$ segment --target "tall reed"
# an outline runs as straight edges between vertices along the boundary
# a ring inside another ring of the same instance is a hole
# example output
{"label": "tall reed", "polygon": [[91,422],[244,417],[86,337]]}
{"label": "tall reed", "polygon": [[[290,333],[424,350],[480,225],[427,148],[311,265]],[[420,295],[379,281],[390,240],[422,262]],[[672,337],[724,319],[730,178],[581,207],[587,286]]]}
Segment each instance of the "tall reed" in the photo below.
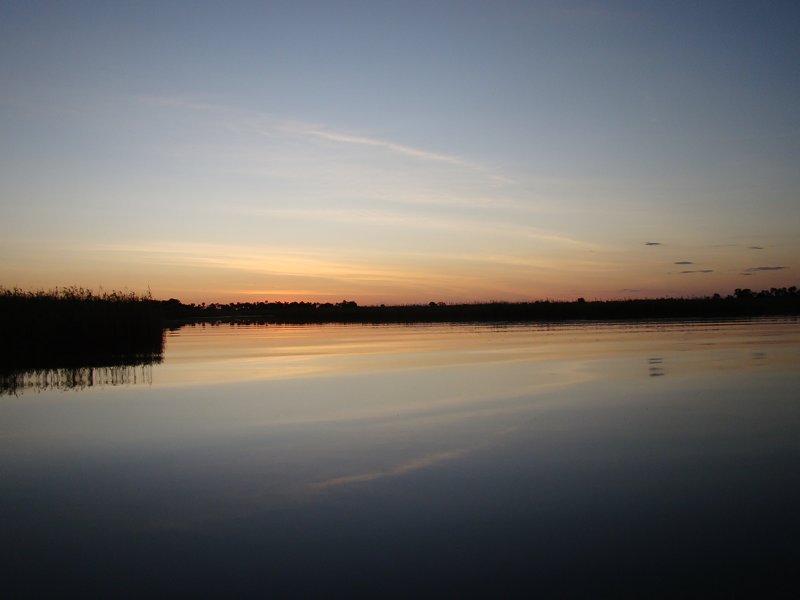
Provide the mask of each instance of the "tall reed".
{"label": "tall reed", "polygon": [[163,351],[163,317],[161,304],[147,295],[117,291],[95,293],[91,290],[78,287],[58,288],[51,290],[27,291],[18,288],[8,289],[0,287],[0,369],[5,370],[91,366],[107,366],[123,363],[147,362],[154,356],[160,356]]}

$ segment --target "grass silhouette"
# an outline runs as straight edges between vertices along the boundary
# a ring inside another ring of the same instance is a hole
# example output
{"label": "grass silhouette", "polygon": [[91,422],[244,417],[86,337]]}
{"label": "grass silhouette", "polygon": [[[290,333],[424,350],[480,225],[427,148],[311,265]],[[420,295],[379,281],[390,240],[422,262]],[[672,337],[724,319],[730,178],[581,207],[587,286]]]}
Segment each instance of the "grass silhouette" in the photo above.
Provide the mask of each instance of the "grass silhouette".
{"label": "grass silhouette", "polygon": [[164,334],[163,326],[164,316],[162,304],[149,296],[117,291],[96,293],[79,287],[72,287],[45,291],[29,291],[0,288],[0,372],[27,370],[145,364],[159,358],[163,354]]}

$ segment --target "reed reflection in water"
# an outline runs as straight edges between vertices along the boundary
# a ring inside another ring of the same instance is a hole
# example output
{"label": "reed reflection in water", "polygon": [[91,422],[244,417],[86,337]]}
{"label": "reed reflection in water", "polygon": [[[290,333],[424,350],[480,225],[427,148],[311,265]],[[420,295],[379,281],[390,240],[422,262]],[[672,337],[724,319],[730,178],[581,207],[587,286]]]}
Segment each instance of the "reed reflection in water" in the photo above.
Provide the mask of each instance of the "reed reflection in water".
{"label": "reed reflection in water", "polygon": [[0,374],[0,394],[15,394],[25,391],[41,392],[47,390],[81,390],[93,387],[146,384],[152,386],[153,376],[153,364],[161,363],[161,356],[154,356],[146,361],[136,364],[122,364],[106,366],[46,368]]}

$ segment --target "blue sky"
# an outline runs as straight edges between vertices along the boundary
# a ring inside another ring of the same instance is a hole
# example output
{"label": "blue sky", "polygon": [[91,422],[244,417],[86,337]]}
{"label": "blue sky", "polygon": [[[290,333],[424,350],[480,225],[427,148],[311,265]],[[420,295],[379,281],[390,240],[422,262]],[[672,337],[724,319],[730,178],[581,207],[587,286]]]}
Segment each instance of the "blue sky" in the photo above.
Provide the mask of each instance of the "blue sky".
{"label": "blue sky", "polygon": [[320,2],[4,3],[0,11],[0,284],[8,287],[82,286],[144,290],[188,300],[353,298],[363,303],[505,299],[687,295],[797,284],[800,248],[800,6],[790,2],[552,2],[354,3]]}

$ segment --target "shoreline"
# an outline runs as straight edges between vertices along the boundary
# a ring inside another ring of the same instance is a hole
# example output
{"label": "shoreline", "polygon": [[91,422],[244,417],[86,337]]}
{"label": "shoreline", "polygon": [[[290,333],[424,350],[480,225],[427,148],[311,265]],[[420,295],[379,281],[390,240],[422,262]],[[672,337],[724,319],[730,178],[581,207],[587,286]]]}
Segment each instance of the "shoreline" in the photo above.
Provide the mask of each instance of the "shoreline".
{"label": "shoreline", "polygon": [[735,295],[700,298],[674,298],[598,301],[550,301],[450,304],[431,302],[427,304],[390,306],[359,306],[356,302],[344,300],[338,304],[310,302],[265,302],[198,305],[184,304],[176,299],[156,300],[151,297],[115,292],[94,295],[91,291],[77,288],[48,292],[29,292],[0,289],[0,372],[28,369],[76,366],[158,359],[163,353],[165,332],[185,325],[204,323],[247,323],[309,325],[334,324],[482,324],[491,325],[612,322],[670,322],[800,316],[800,291],[794,286],[757,292],[736,289]]}

